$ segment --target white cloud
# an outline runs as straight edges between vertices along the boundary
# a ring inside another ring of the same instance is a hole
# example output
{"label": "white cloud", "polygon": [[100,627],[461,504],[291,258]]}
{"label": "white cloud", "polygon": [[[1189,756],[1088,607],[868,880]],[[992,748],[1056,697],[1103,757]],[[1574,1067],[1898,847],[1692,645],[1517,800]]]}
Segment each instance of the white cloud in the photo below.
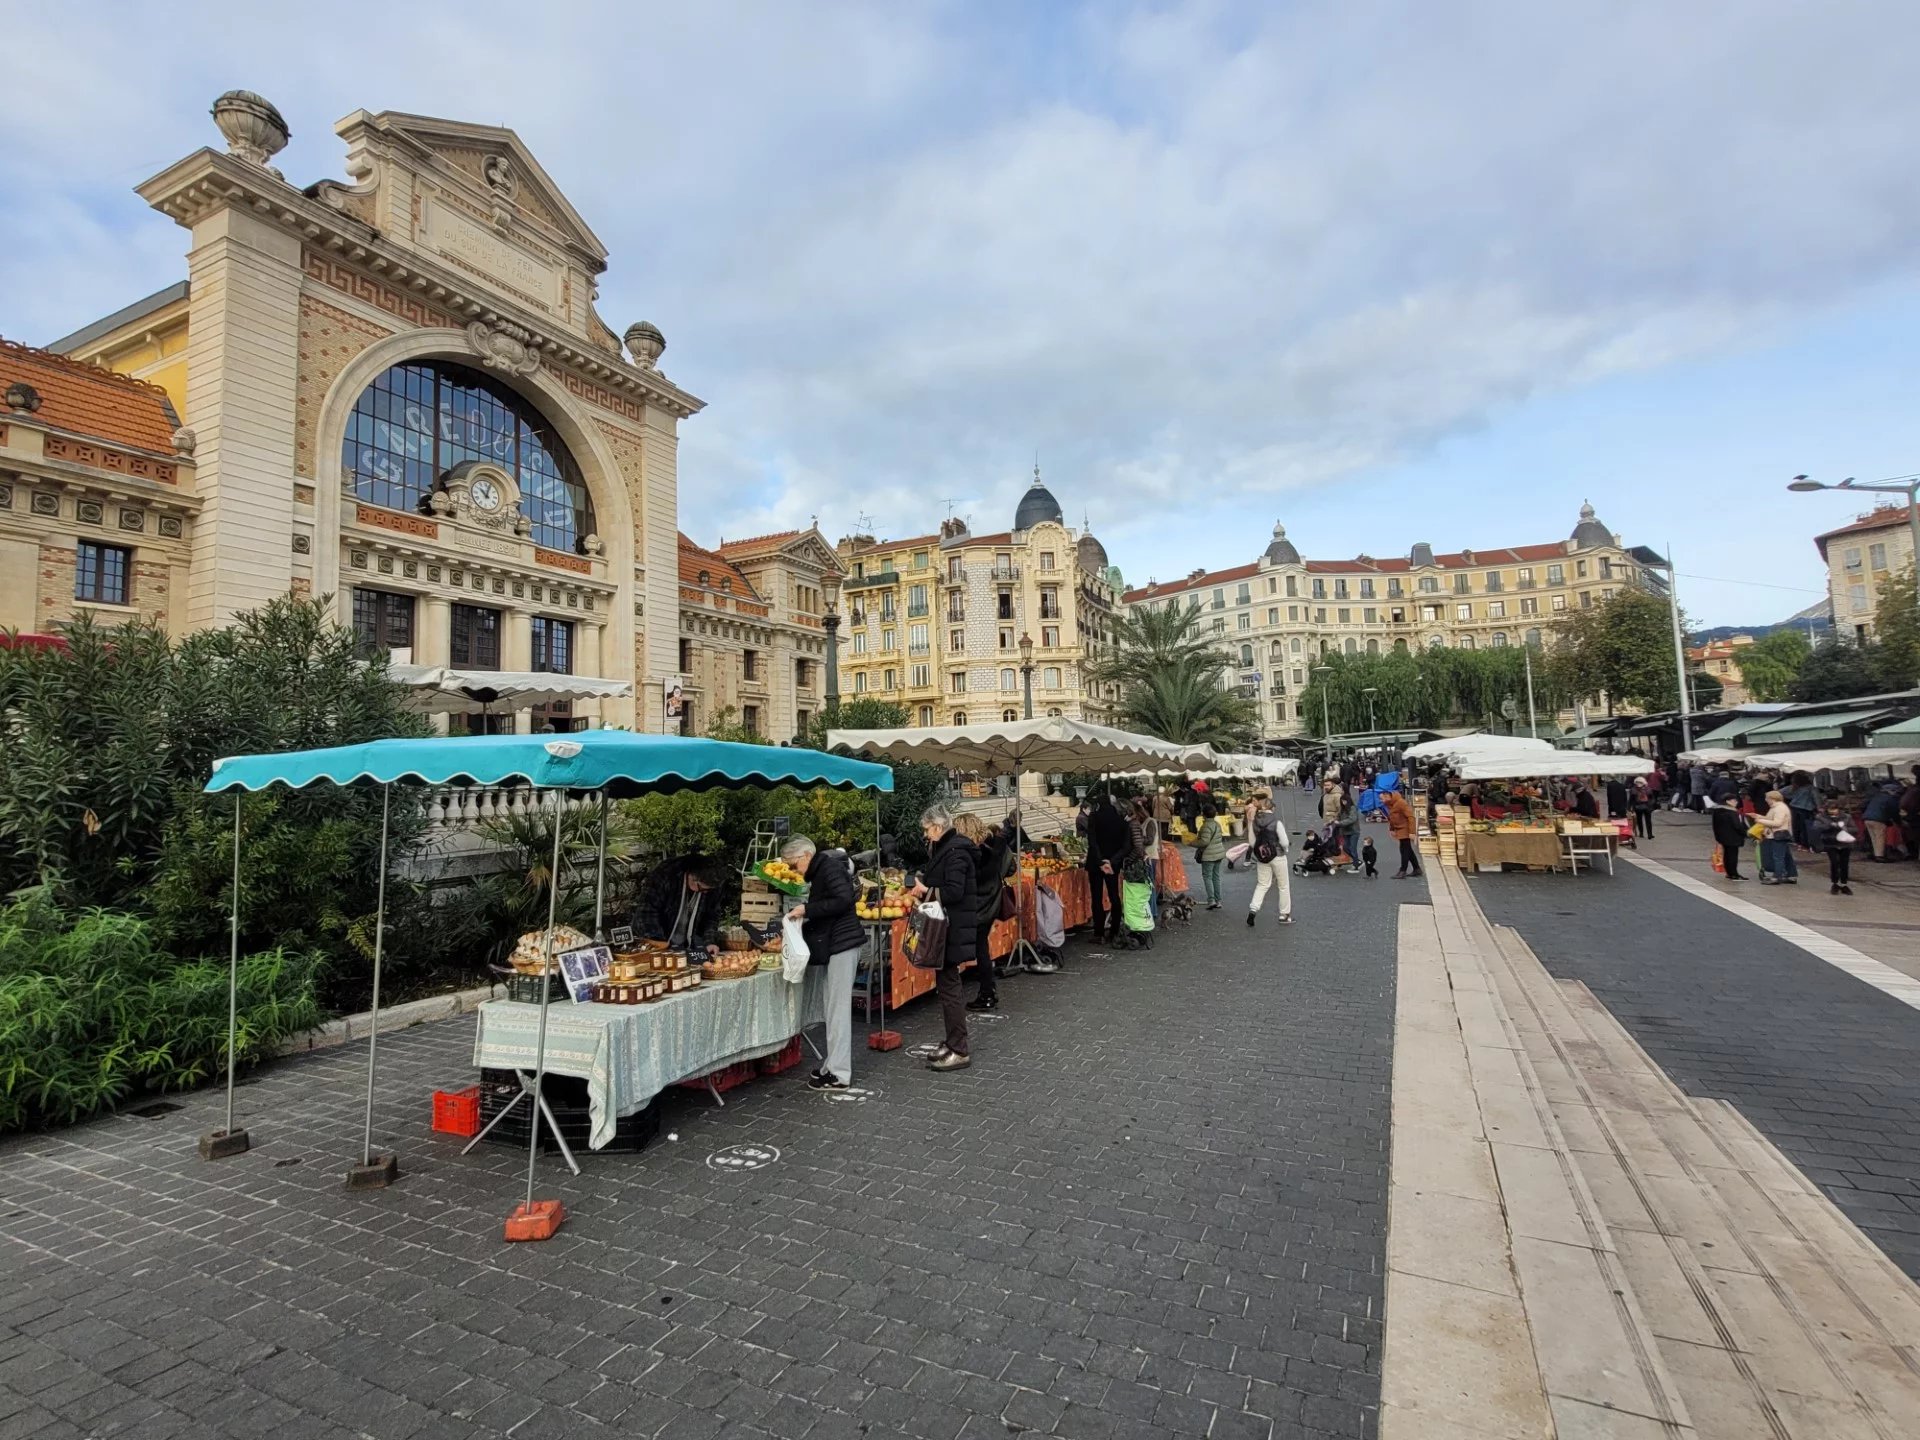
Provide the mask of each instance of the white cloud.
{"label": "white cloud", "polygon": [[882,529],[925,530],[960,496],[982,526],[1005,524],[1035,450],[1072,516],[1088,506],[1124,565],[1166,571],[1143,516],[1178,500],[1266,530],[1279,493],[1349,479],[1497,419],[1536,395],[1765,338],[1913,270],[1920,195],[1910,181],[1920,102],[1902,67],[1920,34],[1920,13],[1866,3],[1323,4],[1140,7],[821,6],[582,7],[578,24],[532,24],[524,5],[396,7],[339,39],[310,8],[275,18],[16,14],[0,122],[12,138],[0,174],[11,202],[0,222],[0,331],[43,340],[177,276],[184,237],[144,211],[127,187],[213,135],[205,103],[235,83],[268,93],[297,131],[282,168],[302,180],[340,172],[331,120],[355,107],[409,109],[514,125],[614,251],[601,306],[616,330],[645,315],[668,333],[667,370],[713,403],[684,429],[685,527],[702,536],[872,513]]}

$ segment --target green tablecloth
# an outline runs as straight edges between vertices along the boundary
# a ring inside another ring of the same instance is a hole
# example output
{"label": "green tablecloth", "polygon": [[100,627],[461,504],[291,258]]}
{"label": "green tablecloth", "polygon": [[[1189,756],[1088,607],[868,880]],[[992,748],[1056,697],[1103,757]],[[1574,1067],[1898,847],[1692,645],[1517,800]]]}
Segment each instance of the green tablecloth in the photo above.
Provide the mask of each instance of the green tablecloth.
{"label": "green tablecloth", "polygon": [[[546,1070],[586,1080],[592,1121],[590,1148],[599,1149],[612,1140],[619,1117],[636,1112],[675,1081],[704,1075],[729,1064],[776,1052],[801,1030],[824,1019],[825,967],[815,966],[797,986],[775,971],[739,980],[709,982],[696,989],[648,1005],[626,1006],[559,1001],[548,1004]],[[524,1002],[489,1001],[478,1008],[473,1063],[482,1068],[534,1069],[540,1006]]]}

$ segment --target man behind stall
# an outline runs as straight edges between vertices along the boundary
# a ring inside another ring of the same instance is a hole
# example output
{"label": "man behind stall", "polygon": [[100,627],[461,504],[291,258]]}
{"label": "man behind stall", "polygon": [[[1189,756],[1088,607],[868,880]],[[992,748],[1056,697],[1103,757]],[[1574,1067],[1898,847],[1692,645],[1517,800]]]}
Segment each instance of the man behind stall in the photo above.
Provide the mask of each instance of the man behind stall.
{"label": "man behind stall", "polygon": [[667,941],[670,951],[704,951],[710,955],[718,954],[717,935],[722,908],[715,892],[725,877],[720,863],[700,854],[665,859],[649,873],[642,885],[631,920],[636,935],[647,939]]}

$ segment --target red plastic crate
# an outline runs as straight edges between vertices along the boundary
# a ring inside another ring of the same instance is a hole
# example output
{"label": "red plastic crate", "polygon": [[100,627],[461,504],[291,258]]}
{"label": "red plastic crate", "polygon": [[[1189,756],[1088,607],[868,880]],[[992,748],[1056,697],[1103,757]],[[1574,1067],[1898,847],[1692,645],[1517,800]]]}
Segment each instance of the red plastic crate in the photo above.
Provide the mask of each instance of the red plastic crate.
{"label": "red plastic crate", "polygon": [[757,1062],[760,1072],[765,1075],[779,1074],[798,1066],[801,1062],[803,1053],[801,1040],[797,1035],[775,1054],[763,1057]]}
{"label": "red plastic crate", "polygon": [[703,1091],[711,1089],[723,1094],[757,1077],[760,1073],[755,1061],[738,1062],[710,1075],[688,1078],[677,1083],[682,1088]]}
{"label": "red plastic crate", "polygon": [[509,1242],[541,1241],[552,1237],[564,1222],[566,1215],[563,1203],[558,1201],[535,1201],[531,1205],[521,1204],[514,1207],[504,1227],[504,1239]]}
{"label": "red plastic crate", "polygon": [[476,1135],[480,1128],[480,1088],[477,1084],[455,1091],[434,1091],[432,1130],[467,1138]]}

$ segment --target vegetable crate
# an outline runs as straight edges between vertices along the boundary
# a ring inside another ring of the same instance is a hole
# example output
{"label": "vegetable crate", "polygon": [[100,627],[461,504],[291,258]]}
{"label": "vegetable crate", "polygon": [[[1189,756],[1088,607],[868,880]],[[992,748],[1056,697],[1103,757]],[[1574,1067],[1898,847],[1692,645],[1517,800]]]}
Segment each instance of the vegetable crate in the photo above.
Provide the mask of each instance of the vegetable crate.
{"label": "vegetable crate", "polygon": [[480,1130],[480,1103],[481,1087],[477,1084],[451,1091],[434,1091],[432,1129],[436,1132],[471,1138]]}
{"label": "vegetable crate", "polygon": [[796,1035],[779,1051],[772,1055],[763,1057],[756,1062],[761,1074],[766,1075],[780,1074],[799,1065],[803,1055],[801,1038]]}

